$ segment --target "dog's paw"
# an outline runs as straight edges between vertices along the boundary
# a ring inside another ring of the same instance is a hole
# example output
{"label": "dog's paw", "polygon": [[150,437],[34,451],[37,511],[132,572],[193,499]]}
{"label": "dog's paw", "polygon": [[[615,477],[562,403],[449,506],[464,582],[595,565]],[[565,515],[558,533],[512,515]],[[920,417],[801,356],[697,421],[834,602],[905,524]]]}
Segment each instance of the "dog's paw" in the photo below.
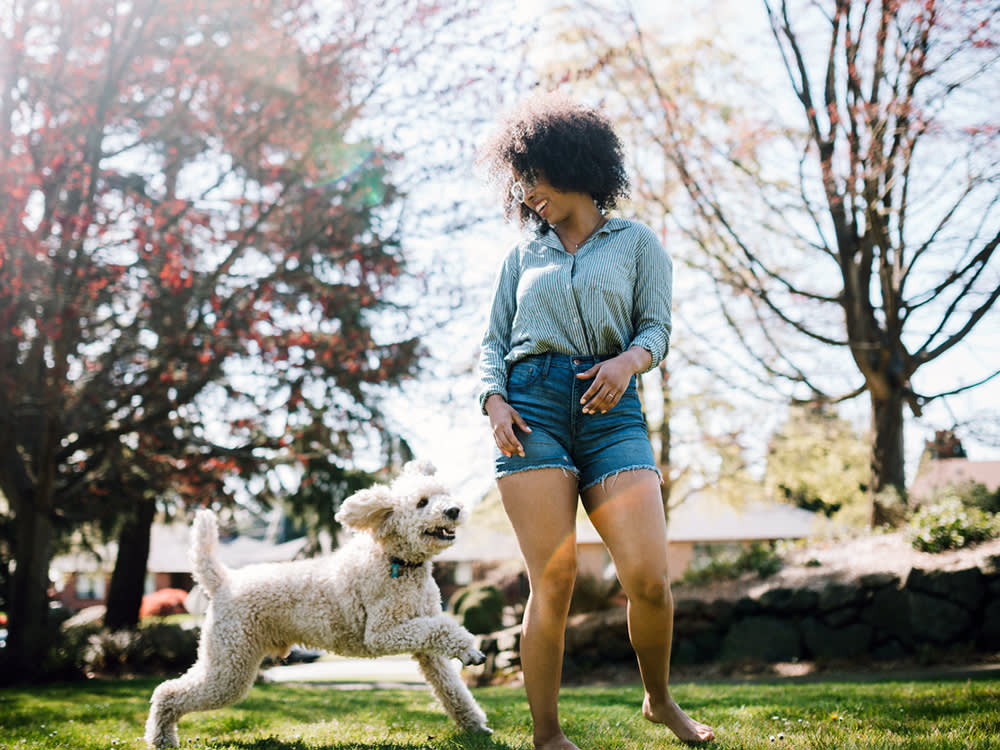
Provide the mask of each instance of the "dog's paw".
{"label": "dog's paw", "polygon": [[459,657],[464,666],[477,665],[484,663],[486,659],[485,654],[477,649],[471,648]]}
{"label": "dog's paw", "polygon": [[495,732],[493,729],[484,724],[479,724],[463,728],[466,732],[487,736],[491,735]]}

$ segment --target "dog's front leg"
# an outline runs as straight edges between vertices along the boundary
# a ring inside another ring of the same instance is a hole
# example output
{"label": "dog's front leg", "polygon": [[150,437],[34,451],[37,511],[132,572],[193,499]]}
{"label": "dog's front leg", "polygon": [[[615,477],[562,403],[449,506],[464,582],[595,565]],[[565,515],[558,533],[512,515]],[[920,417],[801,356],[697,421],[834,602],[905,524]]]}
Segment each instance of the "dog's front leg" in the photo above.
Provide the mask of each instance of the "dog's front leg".
{"label": "dog's front leg", "polygon": [[417,652],[413,655],[423,675],[446,712],[459,727],[465,730],[487,733],[492,733],[486,722],[486,716],[448,658],[437,654]]}
{"label": "dog's front leg", "polygon": [[485,655],[475,647],[475,640],[472,634],[445,615],[428,617],[417,617],[391,625],[379,618],[370,618],[365,637],[365,646],[374,654],[411,653],[419,651],[439,654],[447,657],[460,659],[465,665],[484,663]]}

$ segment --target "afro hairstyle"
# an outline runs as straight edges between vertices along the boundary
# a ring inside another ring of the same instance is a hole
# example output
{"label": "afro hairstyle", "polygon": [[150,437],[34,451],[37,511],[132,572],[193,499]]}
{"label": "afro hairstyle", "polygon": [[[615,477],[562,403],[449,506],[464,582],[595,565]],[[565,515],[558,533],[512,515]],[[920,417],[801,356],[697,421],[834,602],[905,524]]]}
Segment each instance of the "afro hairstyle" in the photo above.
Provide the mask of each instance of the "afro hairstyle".
{"label": "afro hairstyle", "polygon": [[579,105],[558,92],[534,95],[522,101],[503,121],[493,136],[482,147],[478,161],[486,166],[490,180],[498,189],[504,200],[504,216],[509,220],[516,217],[521,227],[533,227],[543,232],[549,227],[535,212],[511,196],[511,187],[518,178],[537,179],[541,177],[559,191],[588,193],[602,213],[617,207],[619,200],[628,198],[629,184],[624,165],[623,147],[608,118],[594,108]]}

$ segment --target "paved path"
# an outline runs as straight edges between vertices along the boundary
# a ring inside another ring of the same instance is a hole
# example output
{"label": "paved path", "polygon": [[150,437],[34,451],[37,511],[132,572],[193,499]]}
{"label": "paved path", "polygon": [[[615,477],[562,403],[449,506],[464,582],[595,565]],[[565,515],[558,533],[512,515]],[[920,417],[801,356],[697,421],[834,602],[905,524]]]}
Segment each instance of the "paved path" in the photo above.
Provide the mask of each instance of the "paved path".
{"label": "paved path", "polygon": [[[924,666],[909,664],[898,664],[893,667],[878,665],[852,670],[848,667],[813,671],[808,664],[798,664],[802,669],[790,672],[771,665],[754,674],[729,672],[700,666],[677,668],[675,676],[682,682],[771,682],[775,680],[787,681],[791,683],[833,681],[869,682],[889,680],[1000,679],[1000,661],[992,660],[974,663]],[[327,654],[314,663],[272,667],[261,671],[266,681],[274,682],[321,683],[344,688],[387,687],[426,687],[426,683],[413,660],[407,655],[386,656],[375,659],[352,659]],[[627,677],[624,681],[639,684],[638,670],[626,669]]]}
{"label": "paved path", "polygon": [[271,667],[260,672],[266,680],[274,682],[313,682],[344,683],[352,686],[371,684],[424,685],[425,681],[419,672],[415,661],[406,655],[382,657],[374,659],[353,659],[328,655],[315,662]]}

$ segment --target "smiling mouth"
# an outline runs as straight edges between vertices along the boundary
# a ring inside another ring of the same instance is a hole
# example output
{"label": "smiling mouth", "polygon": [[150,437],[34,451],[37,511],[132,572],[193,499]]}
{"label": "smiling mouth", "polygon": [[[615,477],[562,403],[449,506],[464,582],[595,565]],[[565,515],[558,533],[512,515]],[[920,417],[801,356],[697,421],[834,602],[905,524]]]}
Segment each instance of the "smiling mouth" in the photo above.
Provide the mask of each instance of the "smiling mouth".
{"label": "smiling mouth", "polygon": [[541,216],[544,212],[548,205],[548,200],[544,200],[536,205],[535,212]]}
{"label": "smiling mouth", "polygon": [[455,541],[455,527],[445,527],[443,526],[425,531],[424,533],[437,539],[444,541]]}

